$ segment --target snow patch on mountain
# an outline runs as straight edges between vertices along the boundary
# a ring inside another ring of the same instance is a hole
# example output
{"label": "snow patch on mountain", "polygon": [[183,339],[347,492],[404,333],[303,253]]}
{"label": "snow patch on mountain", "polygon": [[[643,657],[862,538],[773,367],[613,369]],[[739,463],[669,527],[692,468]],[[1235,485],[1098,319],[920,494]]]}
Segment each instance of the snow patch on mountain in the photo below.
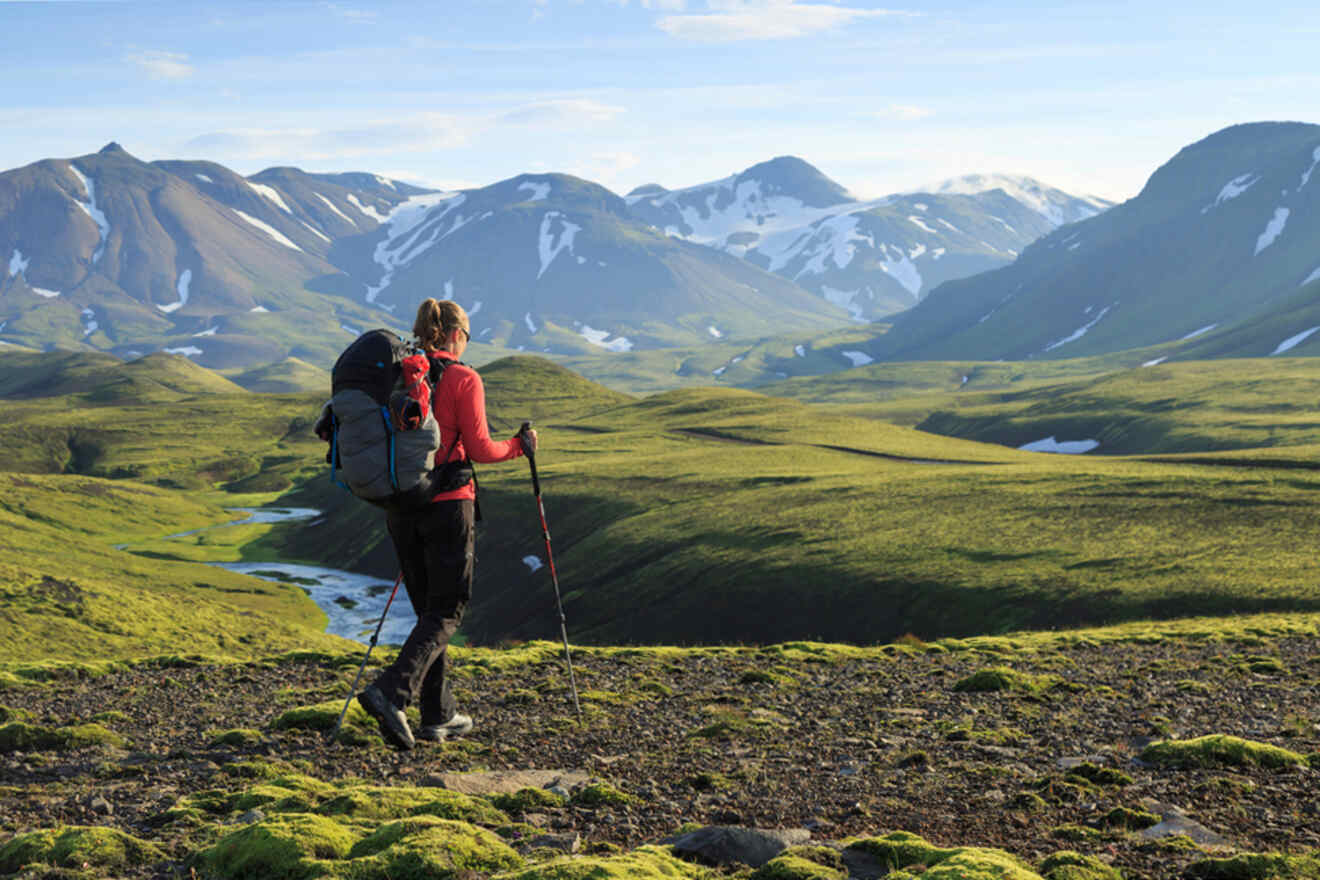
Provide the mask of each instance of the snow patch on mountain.
{"label": "snow patch on mountain", "polygon": [[940,223],[952,231],[958,234],[963,234],[961,230],[953,224],[942,218],[936,218],[936,222]]}
{"label": "snow patch on mountain", "polygon": [[853,367],[863,366],[874,362],[874,358],[863,352],[850,350],[841,352],[842,355],[850,361]]}
{"label": "snow patch on mountain", "polygon": [[320,238],[328,244],[332,243],[332,240],[327,236],[305,221],[298,221],[314,235]]}
{"label": "snow patch on mountain", "polygon": [[530,332],[534,334],[538,332],[537,327],[529,311],[524,316],[525,324]]}
{"label": "snow patch on mountain", "polygon": [[379,185],[397,191],[397,189],[392,181],[386,178],[377,175],[373,175],[374,178]]}
{"label": "snow patch on mountain", "polygon": [[208,337],[216,335],[219,329],[219,325],[214,325],[203,331],[191,335],[194,337]]}
{"label": "snow patch on mountain", "polygon": [[[573,256],[573,246],[576,234],[582,227],[567,220],[561,212],[549,211],[543,217],[539,229],[538,252],[540,259],[540,268],[537,275],[538,280],[542,277],[559,253],[566,250]],[[554,229],[557,220],[559,229]]]}
{"label": "snow patch on mountain", "polygon": [[19,250],[15,248],[10,260],[8,269],[9,277],[13,277],[26,271],[30,263],[30,258],[25,259]]}
{"label": "snow patch on mountain", "polygon": [[208,176],[204,174],[199,173],[195,173],[194,175],[196,179],[197,179],[208,184],[214,184],[214,180]]}
{"label": "snow patch on mountain", "polygon": [[1063,194],[1030,177],[1004,174],[973,174],[945,181],[919,191],[943,194],[972,195],[998,190],[1046,218],[1055,227],[1099,214],[1106,206],[1102,201],[1088,197],[1073,197],[1082,203],[1077,209],[1078,216],[1068,219],[1056,199]]}
{"label": "snow patch on mountain", "polygon": [[914,298],[918,297],[923,281],[919,271],[908,255],[900,249],[894,248],[900,256],[896,259],[889,256],[889,247],[884,245],[883,250],[884,260],[878,264],[880,269],[891,277],[912,294]]}
{"label": "snow patch on mountain", "polygon": [[806,356],[805,347],[800,344],[794,346],[794,351],[796,356],[800,358],[805,358]]}
{"label": "snow patch on mountain", "polygon": [[631,351],[634,344],[626,337],[618,337],[613,340],[608,340],[611,332],[604,330],[598,330],[584,324],[580,328],[579,333],[586,341],[593,345],[612,352],[621,353]]}
{"label": "snow patch on mountain", "polygon": [[356,223],[339,209],[336,205],[325,196],[319,193],[314,194],[333,212],[347,222],[357,225]]}
{"label": "snow patch on mountain", "polygon": [[1283,353],[1295,347],[1320,330],[1320,326],[1316,326],[1308,329],[1288,338],[1283,341],[1271,352],[1271,356]]}
{"label": "snow patch on mountain", "polygon": [[1299,187],[1299,191],[1307,185],[1312,174],[1320,163],[1320,146],[1317,146],[1312,155],[1313,161],[1312,165],[1306,170],[1302,176]]}
{"label": "snow patch on mountain", "polygon": [[1099,442],[1093,439],[1089,439],[1074,441],[1057,441],[1054,435],[1020,446],[1019,450],[1063,454],[1084,454],[1100,446]]}
{"label": "snow patch on mountain", "polygon": [[549,196],[551,189],[551,184],[547,182],[538,183],[536,182],[527,181],[519,184],[518,189],[520,192],[526,190],[532,193],[526,201],[532,201],[545,200]]}
{"label": "snow patch on mountain", "polygon": [[1290,211],[1287,207],[1277,207],[1272,218],[1267,224],[1265,229],[1258,238],[1255,249],[1255,255],[1259,255],[1263,250],[1274,243],[1284,230]]}
{"label": "snow patch on mountain", "polygon": [[717,327],[713,326],[708,326],[707,330],[710,335],[715,338],[722,338],[724,334]]}
{"label": "snow patch on mountain", "polygon": [[941,258],[946,252],[946,248],[942,247],[938,247],[931,251],[933,261]]}
{"label": "snow patch on mountain", "polygon": [[361,335],[359,330],[350,326],[341,323],[340,328],[351,335],[356,336],[354,337]]}
{"label": "snow patch on mountain", "polygon": [[1217,327],[1218,323],[1214,324],[1208,325],[1193,331],[1182,337],[1180,337],[1178,341],[1183,341],[1191,339],[1209,332]]}
{"label": "snow patch on mountain", "polygon": [[1161,364],[1167,360],[1169,356],[1165,355],[1142,363],[1142,367],[1152,367]]}
{"label": "snow patch on mountain", "polygon": [[252,313],[269,313],[269,309],[263,306],[258,305],[249,310],[251,314]]}
{"label": "snow patch on mountain", "polygon": [[859,289],[850,291],[840,290],[825,285],[821,285],[821,293],[827,301],[848,311],[853,321],[865,323],[863,306],[857,302],[857,297],[863,291]]}
{"label": "snow patch on mountain", "polygon": [[85,203],[75,200],[78,205],[96,224],[100,233],[100,241],[92,256],[93,264],[99,262],[104,253],[110,230],[110,225],[107,217],[98,207],[96,201],[95,182],[86,176],[75,166],[70,163],[69,168],[82,184],[87,193],[89,202]]}
{"label": "snow patch on mountain", "polygon": [[1320,267],[1317,267],[1307,278],[1303,280],[1300,286],[1305,286],[1316,280],[1320,280]]}
{"label": "snow patch on mountain", "polygon": [[254,227],[264,232],[279,244],[299,252],[303,252],[301,248],[273,227],[266,223],[238,209],[230,209],[242,219]]}
{"label": "snow patch on mountain", "polygon": [[1045,351],[1051,351],[1071,342],[1075,341],[1083,336],[1103,318],[1112,306],[1106,306],[1091,320],[1076,330],[1068,336],[1046,346]]}
{"label": "snow patch on mountain", "polygon": [[[350,202],[364,215],[374,219],[379,223],[384,223],[388,220],[388,216],[380,214],[374,206],[364,204],[352,193],[347,193],[346,198]],[[391,211],[391,215],[395,212]]]}
{"label": "snow patch on mountain", "polygon": [[164,305],[157,305],[157,308],[163,312],[171,313],[186,305],[189,297],[189,290],[192,277],[192,270],[186,269],[180,275],[176,283],[176,291],[179,298],[175,303]]}
{"label": "snow patch on mountain", "polygon": [[61,296],[61,292],[37,287],[31,287],[30,289],[36,294],[44,298],[50,299]]}
{"label": "snow patch on mountain", "polygon": [[925,231],[931,234],[939,234],[936,230],[923,221],[922,218],[912,215],[907,218],[907,219]]}
{"label": "snow patch on mountain", "polygon": [[270,186],[250,181],[245,181],[249,187],[262,196],[271,201],[286,213],[293,214],[293,212],[277,190]]}
{"label": "snow patch on mountain", "polygon": [[95,318],[95,313],[93,309],[89,308],[84,308],[81,312],[81,317],[84,319],[83,323],[84,331],[83,336],[85,337],[90,335],[98,329],[99,325]]}
{"label": "snow patch on mountain", "polygon": [[[380,218],[386,234],[377,244],[372,257],[382,270],[382,277],[378,284],[367,288],[366,302],[374,303],[380,292],[389,286],[397,269],[413,260],[447,235],[442,228],[442,223],[450,213],[464,204],[467,197],[462,193],[431,193],[412,197],[396,206],[387,217]],[[430,238],[422,240],[429,231]]]}
{"label": "snow patch on mountain", "polygon": [[167,348],[163,349],[164,353],[181,355],[187,357],[193,357],[203,354],[203,350],[194,346],[181,346],[183,347]]}

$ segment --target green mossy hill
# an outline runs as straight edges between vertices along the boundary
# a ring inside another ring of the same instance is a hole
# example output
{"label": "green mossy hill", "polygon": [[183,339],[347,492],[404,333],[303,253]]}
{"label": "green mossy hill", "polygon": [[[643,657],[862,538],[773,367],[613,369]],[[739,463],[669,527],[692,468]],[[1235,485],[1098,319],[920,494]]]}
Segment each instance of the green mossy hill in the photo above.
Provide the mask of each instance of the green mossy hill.
{"label": "green mossy hill", "polygon": [[574,419],[633,401],[630,396],[607,388],[553,362],[535,356],[514,356],[500,359],[484,365],[479,370],[493,411],[499,418],[497,424],[506,430],[516,430],[521,420],[530,419],[538,423],[542,420],[562,421]]}
{"label": "green mossy hill", "polygon": [[1188,867],[1186,876],[1195,880],[1320,880],[1320,851],[1305,855],[1260,854],[1256,853],[1239,854],[1228,858],[1212,858],[1199,861]]}
{"label": "green mossy hill", "polygon": [[0,664],[21,663],[32,657],[50,657],[51,645],[63,646],[54,661],[95,661],[126,658],[146,658],[176,653],[182,644],[198,654],[214,657],[252,658],[297,648],[342,651],[350,643],[324,633],[326,617],[297,586],[267,582],[198,563],[120,551],[115,545],[234,520],[234,514],[181,492],[131,482],[70,475],[0,473],[0,607]]}
{"label": "green mossy hill", "polygon": [[20,751],[60,751],[97,746],[125,747],[128,743],[124,737],[96,723],[89,723],[64,727],[51,728],[17,721],[0,726],[0,753]]}
{"label": "green mossy hill", "polygon": [[267,393],[291,393],[308,392],[329,396],[331,376],[329,371],[294,357],[290,357],[278,362],[232,374],[228,377],[237,385],[252,392]]}
{"label": "green mossy hill", "polygon": [[1007,393],[951,394],[929,404],[943,407],[919,423],[918,428],[940,434],[1017,447],[1052,435],[1061,440],[1096,439],[1098,454],[1198,453],[1271,447],[1294,447],[1320,443],[1320,430],[1309,414],[1320,388],[1320,375],[1309,358],[1272,358],[1268,359],[1193,361],[1127,369]]}
{"label": "green mossy hill", "polygon": [[882,837],[862,838],[848,841],[845,849],[866,856],[883,868],[891,871],[912,866],[926,866],[921,876],[930,880],[1041,880],[1040,875],[1031,869],[1025,862],[1002,850],[973,847],[940,848],[929,843],[919,836],[908,832],[894,832]]}
{"label": "green mossy hill", "polygon": [[39,865],[75,869],[87,867],[110,871],[141,866],[163,860],[166,854],[158,847],[112,828],[102,827],[68,827],[46,831],[36,831],[18,835],[0,847],[0,874],[14,874],[26,866]]}
{"label": "green mossy hill", "polygon": [[1191,768],[1197,767],[1256,766],[1275,769],[1293,766],[1305,766],[1308,760],[1302,755],[1280,747],[1226,735],[1213,734],[1192,739],[1155,742],[1146,747],[1140,755],[1141,760],[1157,766]]}
{"label": "green mossy hill", "polygon": [[127,363],[113,356],[91,352],[57,352],[36,354],[8,353],[0,361],[0,398],[15,399],[80,395],[87,402],[101,403],[195,394],[243,393],[240,386],[182,356],[157,353]]}

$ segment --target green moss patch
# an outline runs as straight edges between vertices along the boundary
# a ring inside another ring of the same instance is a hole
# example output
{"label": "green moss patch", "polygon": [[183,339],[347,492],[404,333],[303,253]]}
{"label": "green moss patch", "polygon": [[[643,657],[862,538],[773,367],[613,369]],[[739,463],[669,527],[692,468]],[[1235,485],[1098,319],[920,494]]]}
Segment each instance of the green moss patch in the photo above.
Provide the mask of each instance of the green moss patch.
{"label": "green moss patch", "polygon": [[1214,734],[1187,740],[1155,742],[1146,747],[1139,758],[1146,762],[1160,767],[1193,768],[1228,766],[1257,766],[1274,769],[1305,764],[1306,760],[1302,755],[1276,746],[1226,735]]}
{"label": "green moss patch", "polygon": [[356,843],[349,853],[349,863],[338,867],[337,874],[357,880],[406,880],[449,876],[458,871],[469,871],[487,874],[523,867],[524,860],[493,832],[462,822],[425,816],[387,824]]}
{"label": "green moss patch", "polygon": [[1314,853],[1307,855],[1255,854],[1241,854],[1228,858],[1209,858],[1194,863],[1186,870],[1186,876],[1200,880],[1277,880],[1320,880],[1320,854]]}
{"label": "green moss patch", "polygon": [[[327,732],[333,730],[345,705],[344,701],[336,699],[308,706],[297,707],[284,712],[271,721],[270,727],[275,730],[305,730]],[[384,742],[380,739],[375,721],[355,700],[349,701],[339,735],[339,742],[350,745],[366,745]]]}
{"label": "green moss patch", "polygon": [[266,880],[303,880],[329,873],[324,861],[345,858],[359,838],[360,834],[340,823],[324,817],[302,814],[293,814],[269,818],[232,833],[199,854],[198,860],[205,870],[218,877],[239,880],[262,878]]}
{"label": "green moss patch", "polygon": [[0,874],[15,873],[26,865],[39,864],[57,867],[80,868],[85,865],[93,867],[115,869],[152,863],[165,859],[165,853],[153,844],[138,839],[112,828],[98,827],[69,827],[48,831],[37,831],[19,835],[0,848]]}
{"label": "green moss patch", "polygon": [[5,724],[17,721],[31,721],[33,718],[32,714],[26,710],[0,705],[0,724]]}
{"label": "green moss patch", "polygon": [[928,880],[1039,880],[1040,876],[1021,860],[1002,850],[973,847],[940,848],[909,832],[893,832],[882,837],[862,838],[848,841],[846,849],[869,856],[891,871],[914,866],[925,866],[926,870],[920,875]]}
{"label": "green moss patch", "polygon": [[1099,821],[1104,828],[1133,831],[1145,829],[1158,824],[1161,820],[1158,815],[1145,811],[1132,809],[1120,806],[1112,809]]}
{"label": "green moss patch", "polygon": [[956,682],[953,687],[953,691],[966,693],[997,692],[1018,693],[1032,695],[1038,695],[1061,685],[1061,680],[1051,675],[1034,675],[1017,671],[1007,667],[1000,666],[982,669]]}
{"label": "green moss patch", "polygon": [[559,858],[518,871],[497,875],[496,880],[703,880],[710,872],[706,869],[676,858],[667,847],[644,846],[625,854],[601,856]]}
{"label": "green moss patch", "polygon": [[550,809],[562,807],[567,803],[565,798],[553,792],[543,789],[529,787],[510,794],[499,794],[492,796],[491,801],[496,808],[511,813],[519,813],[532,812],[542,809]]}
{"label": "green moss patch", "polygon": [[579,806],[595,807],[604,806],[623,806],[634,802],[635,798],[623,792],[604,782],[591,783],[575,792],[572,797],[572,803]]}
{"label": "green moss patch", "polygon": [[1069,781],[1081,781],[1089,784],[1101,786],[1107,785],[1122,786],[1131,785],[1133,781],[1132,777],[1115,769],[1102,767],[1090,762],[1084,762],[1069,769],[1065,779]]}
{"label": "green moss patch", "polygon": [[842,867],[823,863],[823,860],[808,858],[800,854],[785,853],[769,861],[751,875],[751,880],[844,880],[848,873]]}
{"label": "green moss patch", "polygon": [[1040,866],[1040,873],[1047,880],[1122,880],[1121,872],[1095,858],[1066,850],[1055,853],[1044,860]]}
{"label": "green moss patch", "polygon": [[510,820],[508,816],[484,801],[461,793],[437,788],[349,786],[316,807],[316,812],[330,816],[340,816],[356,820],[382,820],[424,815],[443,819],[456,820],[490,826],[504,825]]}
{"label": "green moss patch", "polygon": [[241,747],[259,744],[262,739],[262,734],[258,730],[243,728],[237,728],[228,730],[213,732],[210,742],[212,746],[222,746]]}
{"label": "green moss patch", "polygon": [[98,724],[94,723],[55,728],[51,728],[15,721],[0,727],[0,753],[19,751],[59,751],[103,745],[123,748],[128,741],[120,735]]}

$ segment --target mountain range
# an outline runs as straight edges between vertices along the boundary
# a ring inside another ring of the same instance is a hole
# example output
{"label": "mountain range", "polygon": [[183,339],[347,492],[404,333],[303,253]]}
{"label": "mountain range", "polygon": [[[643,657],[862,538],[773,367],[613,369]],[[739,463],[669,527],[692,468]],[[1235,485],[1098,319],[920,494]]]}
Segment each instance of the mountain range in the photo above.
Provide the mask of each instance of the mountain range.
{"label": "mountain range", "polygon": [[1154,172],[1138,196],[1095,217],[1062,226],[1031,245],[1009,266],[942,285],[862,349],[879,360],[1068,358],[1149,347],[1152,363],[1168,358],[1249,357],[1282,354],[1320,354],[1320,200],[1320,126],[1300,123],[1256,123],[1229,127],[1187,147]]}
{"label": "mountain range", "polygon": [[780,157],[713,184],[672,191],[652,186],[621,198],[598,184],[561,174],[523,175],[478,189],[441,194],[371,174],[311,174],[295,168],[272,168],[246,178],[214,162],[139,160],[114,143],[87,157],[48,160],[0,174],[0,341],[33,348],[97,349],[128,358],[159,350],[185,354],[208,366],[237,371],[290,358],[327,367],[349,337],[370,325],[407,328],[414,303],[429,295],[455,298],[470,310],[475,338],[494,347],[578,354],[692,346],[727,338],[762,337],[789,329],[809,334],[907,309],[938,282],[1007,264],[1027,244],[1069,218],[1092,215],[1107,203],[1073,197],[1025,178],[988,177],[949,182],[930,192],[859,201],[800,158]]}

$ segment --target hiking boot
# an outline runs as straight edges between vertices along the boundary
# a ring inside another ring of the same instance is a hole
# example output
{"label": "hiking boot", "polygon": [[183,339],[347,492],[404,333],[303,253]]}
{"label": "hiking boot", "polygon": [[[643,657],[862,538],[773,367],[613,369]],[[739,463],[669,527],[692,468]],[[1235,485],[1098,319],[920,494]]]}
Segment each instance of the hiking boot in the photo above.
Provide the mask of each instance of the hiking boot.
{"label": "hiking boot", "polygon": [[456,713],[449,721],[442,724],[424,725],[416,735],[421,739],[436,742],[442,742],[449,738],[462,735],[471,731],[473,727],[473,720],[468,716]]}
{"label": "hiking boot", "polygon": [[358,694],[357,699],[362,708],[375,718],[384,739],[401,750],[409,750],[414,747],[415,741],[403,710],[395,706],[374,683]]}

